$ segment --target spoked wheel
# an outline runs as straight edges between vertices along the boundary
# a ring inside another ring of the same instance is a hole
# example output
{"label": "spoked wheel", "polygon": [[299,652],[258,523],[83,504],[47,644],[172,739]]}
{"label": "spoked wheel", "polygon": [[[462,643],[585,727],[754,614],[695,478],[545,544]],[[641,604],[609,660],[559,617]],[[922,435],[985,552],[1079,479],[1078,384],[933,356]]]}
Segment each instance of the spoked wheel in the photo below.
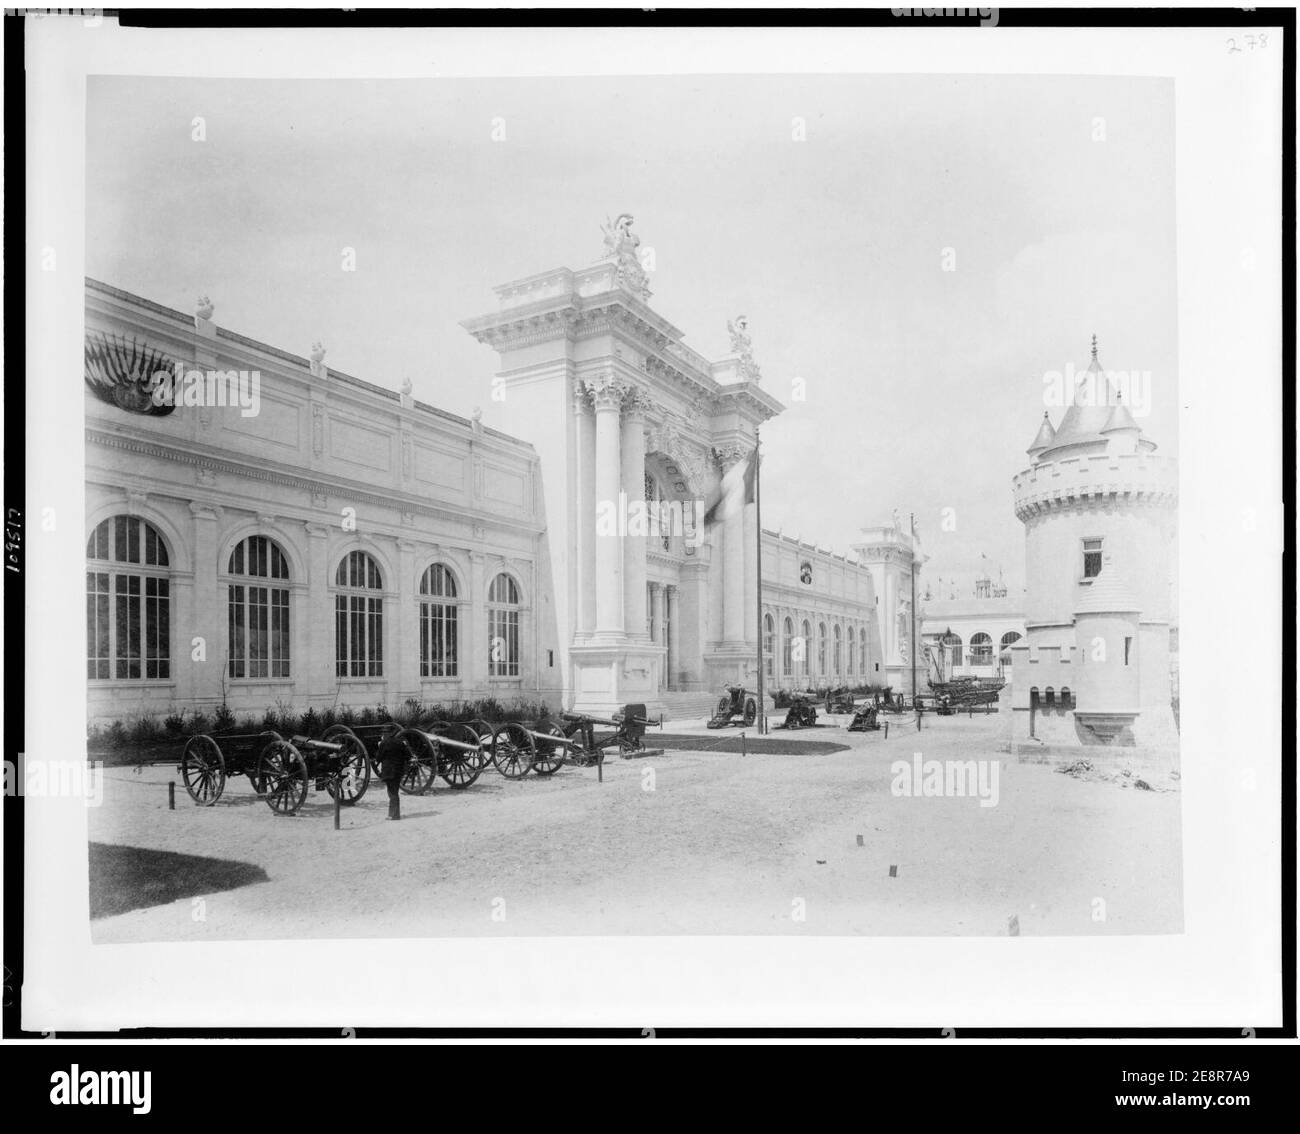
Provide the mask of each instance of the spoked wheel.
{"label": "spoked wheel", "polygon": [[447,745],[440,747],[440,761],[439,774],[451,788],[461,790],[469,787],[478,779],[486,765],[488,757],[481,746],[479,733],[474,725],[457,723],[446,726],[444,733],[447,739],[476,747],[471,751]]}
{"label": "spoked wheel", "polygon": [[224,759],[217,743],[209,736],[201,734],[193,737],[186,744],[182,758],[181,771],[187,792],[197,805],[212,806],[220,797],[224,789],[226,777]]}
{"label": "spoked wheel", "polygon": [[[532,738],[535,750],[533,769],[539,775],[548,776],[554,774],[567,760],[569,748],[567,744]],[[563,729],[552,721],[538,726],[534,731],[559,738],[566,739]]]}
{"label": "spoked wheel", "polygon": [[[259,795],[264,795],[264,786],[262,778],[261,758],[252,760],[246,767],[245,772],[255,793]],[[257,739],[264,746],[274,741],[279,741],[283,739],[279,733],[272,730],[268,730],[258,735]]]}
{"label": "spoked wheel", "polygon": [[457,735],[454,739],[460,739],[472,744],[476,739],[480,744],[477,760],[480,771],[486,767],[490,759],[490,753],[488,748],[482,746],[481,742],[485,739],[490,739],[494,731],[493,726],[481,718],[476,718],[459,726],[461,730],[466,730],[474,735]]}
{"label": "spoked wheel", "polygon": [[277,814],[292,815],[299,810],[306,798],[308,787],[308,773],[304,758],[292,743],[281,739],[271,742],[263,751],[259,760],[259,779],[269,807]]}
{"label": "spoked wheel", "polygon": [[492,763],[503,776],[512,779],[519,779],[526,775],[533,765],[535,757],[535,748],[531,734],[521,724],[511,722],[500,726],[492,736]]}
{"label": "spoked wheel", "polygon": [[428,791],[440,769],[440,764],[445,757],[434,740],[419,729],[403,729],[398,735],[398,739],[404,741],[410,754],[398,789],[404,794],[421,795]]}
{"label": "spoked wheel", "polygon": [[757,709],[755,700],[751,698],[746,700],[744,708],[743,720],[746,727],[750,727],[754,725],[757,715]]}
{"label": "spoked wheel", "polygon": [[340,753],[340,769],[337,781],[332,776],[326,786],[332,798],[335,794],[335,783],[339,785],[341,802],[346,805],[354,805],[366,794],[371,778],[371,768],[368,754],[363,742],[345,725],[336,724],[325,731],[322,737],[324,741],[344,745]]}

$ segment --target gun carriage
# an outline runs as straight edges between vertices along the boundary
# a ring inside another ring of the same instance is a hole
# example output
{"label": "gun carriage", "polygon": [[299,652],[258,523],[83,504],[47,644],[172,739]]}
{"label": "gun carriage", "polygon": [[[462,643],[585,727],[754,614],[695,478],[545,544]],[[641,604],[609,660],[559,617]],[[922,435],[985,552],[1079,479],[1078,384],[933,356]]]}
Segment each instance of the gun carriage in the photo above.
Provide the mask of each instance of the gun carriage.
{"label": "gun carriage", "polygon": [[817,720],[817,707],[819,700],[813,691],[802,692],[796,691],[790,694],[790,701],[785,720],[781,727],[787,729],[797,729],[807,727],[815,727]]}
{"label": "gun carriage", "polygon": [[738,716],[745,727],[753,726],[757,718],[758,708],[756,698],[742,686],[728,685],[706,727],[716,729],[730,726]]}
{"label": "gun carriage", "polygon": [[303,806],[310,784],[339,798],[342,804],[353,805],[361,799],[369,786],[371,770],[365,747],[344,725],[334,725],[319,738],[295,736],[287,740],[274,730],[193,735],[183,749],[179,770],[188,794],[198,806],[212,806],[220,799],[230,776],[247,776],[256,794],[264,798],[270,808],[278,814],[293,815]]}
{"label": "gun carriage", "polygon": [[846,714],[855,712],[855,701],[853,693],[846,687],[839,687],[828,692],[825,705],[827,714]]}
{"label": "gun carriage", "polygon": [[846,731],[859,732],[880,730],[882,726],[878,719],[879,711],[874,703],[867,703],[857,709]]}

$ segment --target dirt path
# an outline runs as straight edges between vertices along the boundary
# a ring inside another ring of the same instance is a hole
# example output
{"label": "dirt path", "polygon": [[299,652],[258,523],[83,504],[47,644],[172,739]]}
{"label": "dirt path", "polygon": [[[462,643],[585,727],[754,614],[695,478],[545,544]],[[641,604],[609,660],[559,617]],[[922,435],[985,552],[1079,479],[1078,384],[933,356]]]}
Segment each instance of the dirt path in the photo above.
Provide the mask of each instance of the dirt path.
{"label": "dirt path", "polygon": [[[602,784],[593,769],[565,769],[551,779],[505,780],[489,769],[469,791],[403,798],[404,821],[388,824],[380,784],[333,829],[329,796],[312,793],[298,817],[275,817],[241,779],[214,808],[193,808],[179,783],[177,810],[166,810],[168,769],[109,769],[103,806],[91,812],[91,841],[219,859],[260,866],[268,880],[96,920],[96,942],[241,938],[468,935],[821,933],[887,935],[1005,935],[1013,916],[1022,935],[1181,932],[1180,796],[1176,790],[1138,791],[1105,781],[1079,781],[1041,766],[1016,764],[995,749],[996,720],[938,722],[924,734],[832,734],[848,751],[787,756],[667,751],[662,757],[607,763]],[[977,799],[892,795],[890,764],[918,750],[928,759],[998,760],[998,805],[983,808]]]}

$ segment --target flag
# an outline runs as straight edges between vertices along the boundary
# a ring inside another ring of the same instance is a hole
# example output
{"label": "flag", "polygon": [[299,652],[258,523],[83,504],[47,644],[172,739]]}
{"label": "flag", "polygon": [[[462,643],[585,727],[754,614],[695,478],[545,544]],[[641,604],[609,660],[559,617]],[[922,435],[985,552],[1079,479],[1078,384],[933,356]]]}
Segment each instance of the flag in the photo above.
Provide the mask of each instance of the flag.
{"label": "flag", "polygon": [[706,527],[719,523],[738,512],[746,505],[755,502],[755,485],[757,473],[757,449],[755,446],[744,460],[736,463],[723,477],[719,487],[707,498],[704,521]]}

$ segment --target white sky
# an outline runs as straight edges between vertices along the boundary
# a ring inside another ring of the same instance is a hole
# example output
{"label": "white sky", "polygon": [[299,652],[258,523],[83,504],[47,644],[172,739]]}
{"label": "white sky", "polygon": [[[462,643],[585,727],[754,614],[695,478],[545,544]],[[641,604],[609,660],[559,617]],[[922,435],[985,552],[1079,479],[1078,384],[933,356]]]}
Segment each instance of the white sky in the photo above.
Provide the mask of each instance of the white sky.
{"label": "white sky", "polygon": [[[626,210],[655,256],[651,305],[685,332],[687,344],[714,359],[727,351],[726,319],[746,313],[766,388],[790,407],[764,430],[763,524],[845,551],[864,527],[915,510],[932,578],[958,579],[965,594],[985,552],[1014,588],[1023,578],[1023,529],[1012,513],[1010,485],[1044,411],[1044,372],[1085,367],[1093,331],[1107,368],[1151,372],[1152,412],[1139,422],[1165,453],[1177,452],[1176,273],[1172,83],[1153,79],[769,75],[726,77],[380,81],[88,79],[87,274],[187,312],[200,292],[213,297],[218,324],[303,355],[321,338],[331,366],[392,389],[411,376],[416,397],[511,432],[524,432],[489,395],[497,358],[457,325],[494,307],[493,285],[558,266],[583,267],[601,255],[601,221]],[[343,247],[356,249],[356,272],[341,271]],[[956,509],[957,530],[941,531],[942,508]],[[791,141],[794,117],[807,121],[807,141]],[[957,271],[941,271],[943,248],[955,249]],[[205,118],[206,141],[191,140],[194,117]],[[506,140],[492,141],[492,119],[505,119]],[[791,402],[794,379],[806,382],[806,401]]]}

